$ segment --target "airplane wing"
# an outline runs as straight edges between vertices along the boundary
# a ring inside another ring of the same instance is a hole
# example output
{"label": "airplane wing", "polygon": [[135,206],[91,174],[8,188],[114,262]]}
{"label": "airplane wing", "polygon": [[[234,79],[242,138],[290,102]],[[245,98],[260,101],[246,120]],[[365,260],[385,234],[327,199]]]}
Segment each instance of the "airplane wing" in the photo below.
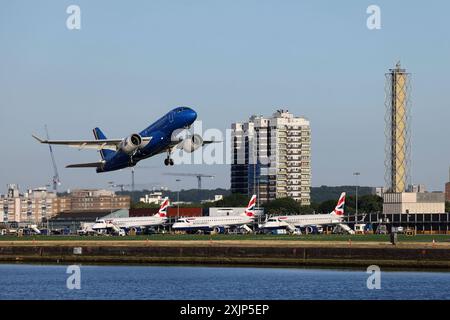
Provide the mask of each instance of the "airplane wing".
{"label": "airplane wing", "polygon": [[[158,154],[170,152],[173,148],[181,148],[182,144],[184,139],[178,139],[180,140],[175,140],[171,141],[168,147],[164,149],[161,150]],[[202,146],[207,145],[213,143],[220,143],[224,141],[207,140],[203,140]],[[145,139],[151,140],[150,139],[152,138],[147,138],[143,137],[143,140],[146,141]],[[95,140],[98,141],[102,141],[100,140]]]}
{"label": "airplane wing", "polygon": [[[181,140],[176,140],[171,142],[171,144],[169,148],[174,148],[174,147],[182,149],[181,148],[183,147],[183,143],[184,139],[179,139]],[[202,144],[201,145],[202,147],[206,145],[208,145],[214,143],[221,143],[224,141],[208,140],[202,140]],[[166,149],[165,151],[167,151]]]}
{"label": "airplane wing", "polygon": [[77,164],[67,165],[66,168],[98,168],[100,167],[105,163],[102,161],[98,162],[90,163],[83,163]]}
{"label": "airplane wing", "polygon": [[[45,144],[62,145],[82,149],[94,149],[99,150],[106,149],[114,151],[117,151],[119,145],[123,139],[110,139],[88,140],[45,140],[38,137],[34,135],[31,136],[41,143]],[[142,137],[142,141],[150,141],[151,137]]]}

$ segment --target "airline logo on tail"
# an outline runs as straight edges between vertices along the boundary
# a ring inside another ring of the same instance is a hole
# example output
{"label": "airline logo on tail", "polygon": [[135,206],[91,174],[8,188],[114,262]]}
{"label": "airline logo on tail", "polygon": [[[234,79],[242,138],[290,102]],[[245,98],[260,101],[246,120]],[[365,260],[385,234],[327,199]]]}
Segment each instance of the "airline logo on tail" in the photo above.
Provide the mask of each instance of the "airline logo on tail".
{"label": "airline logo on tail", "polygon": [[255,215],[254,211],[256,204],[256,195],[253,195],[251,198],[245,211],[245,215],[249,217],[254,217]]}
{"label": "airline logo on tail", "polygon": [[167,215],[167,210],[170,205],[168,196],[166,197],[161,205],[159,210],[157,214],[156,215],[160,217],[166,217]]}
{"label": "airline logo on tail", "polygon": [[344,214],[345,197],[346,193],[344,192],[342,193],[341,193],[340,197],[336,206],[332,213],[338,216],[343,216]]}

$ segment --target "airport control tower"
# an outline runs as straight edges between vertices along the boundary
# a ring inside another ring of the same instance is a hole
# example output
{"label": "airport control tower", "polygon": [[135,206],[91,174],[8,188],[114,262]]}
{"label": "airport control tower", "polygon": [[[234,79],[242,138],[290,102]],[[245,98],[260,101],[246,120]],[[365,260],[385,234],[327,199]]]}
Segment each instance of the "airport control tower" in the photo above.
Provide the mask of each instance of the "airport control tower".
{"label": "airport control tower", "polygon": [[408,185],[410,176],[409,172],[410,158],[409,115],[410,108],[409,101],[409,88],[410,74],[405,71],[407,70],[402,68],[399,61],[393,69],[389,69],[389,72],[385,74],[386,80],[386,98],[385,102],[386,108],[386,158],[385,162],[386,168],[386,185],[389,192],[405,192]]}

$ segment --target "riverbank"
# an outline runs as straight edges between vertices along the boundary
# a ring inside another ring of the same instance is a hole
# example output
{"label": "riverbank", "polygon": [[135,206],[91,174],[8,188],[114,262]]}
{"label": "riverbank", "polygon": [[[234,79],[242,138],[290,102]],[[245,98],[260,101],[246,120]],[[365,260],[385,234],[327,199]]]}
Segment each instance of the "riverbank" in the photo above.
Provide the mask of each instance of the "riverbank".
{"label": "riverbank", "polygon": [[[66,235],[36,235],[19,237],[15,236],[0,236],[0,243],[7,241],[96,241],[125,241],[129,242],[146,240],[155,241],[197,241],[222,240],[227,241],[232,240],[247,241],[254,240],[261,241],[265,240],[276,241],[315,242],[347,242],[350,240],[353,242],[384,242],[388,243],[390,240],[390,236],[381,234],[357,234],[353,235],[345,234],[314,234],[292,235],[254,234],[179,234],[167,233],[165,234],[158,234],[142,235],[118,237],[119,236],[88,236]],[[398,239],[400,243],[409,242],[427,242],[432,243],[433,240],[440,243],[450,243],[450,235],[437,234],[435,235],[424,235],[408,236],[403,234],[399,234]]]}
{"label": "riverbank", "polygon": [[331,267],[366,267],[373,264],[386,268],[441,269],[450,269],[450,243],[446,242],[440,243],[404,242],[395,246],[387,242],[302,241],[232,240],[164,241],[139,240],[135,241],[106,240],[96,241],[89,240],[64,241],[4,241],[0,242],[0,262],[23,262],[66,263],[147,264],[182,264],[215,265],[282,266],[297,267],[308,266]]}

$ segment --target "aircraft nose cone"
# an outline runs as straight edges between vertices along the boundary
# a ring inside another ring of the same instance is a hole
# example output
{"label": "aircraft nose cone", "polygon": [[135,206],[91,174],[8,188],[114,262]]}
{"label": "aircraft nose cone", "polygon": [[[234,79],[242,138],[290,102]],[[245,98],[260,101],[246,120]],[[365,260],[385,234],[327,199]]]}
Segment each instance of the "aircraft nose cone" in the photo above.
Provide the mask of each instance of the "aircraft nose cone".
{"label": "aircraft nose cone", "polygon": [[189,115],[188,115],[190,120],[193,122],[197,119],[197,115],[196,111],[195,111],[191,109],[189,111]]}

